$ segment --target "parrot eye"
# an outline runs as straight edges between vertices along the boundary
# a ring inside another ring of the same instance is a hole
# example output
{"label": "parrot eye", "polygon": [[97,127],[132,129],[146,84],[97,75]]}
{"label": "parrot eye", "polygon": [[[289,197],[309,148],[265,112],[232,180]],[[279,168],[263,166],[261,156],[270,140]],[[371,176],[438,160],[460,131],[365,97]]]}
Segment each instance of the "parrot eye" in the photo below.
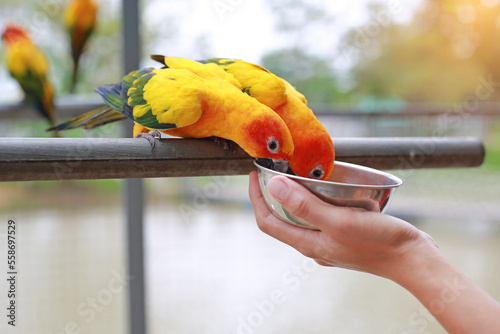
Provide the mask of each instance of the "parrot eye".
{"label": "parrot eye", "polygon": [[270,137],[268,140],[267,145],[269,152],[275,154],[279,152],[279,141],[274,138],[275,137]]}
{"label": "parrot eye", "polygon": [[316,179],[321,179],[324,175],[325,174],[322,166],[320,165],[312,170],[309,174],[310,177]]}

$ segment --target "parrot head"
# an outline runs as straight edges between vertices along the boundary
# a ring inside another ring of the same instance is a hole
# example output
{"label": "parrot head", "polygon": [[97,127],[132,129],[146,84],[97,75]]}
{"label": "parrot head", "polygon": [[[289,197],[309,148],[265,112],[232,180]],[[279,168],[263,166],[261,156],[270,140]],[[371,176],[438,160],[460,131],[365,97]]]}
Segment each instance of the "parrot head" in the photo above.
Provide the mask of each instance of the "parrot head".
{"label": "parrot head", "polygon": [[271,114],[274,117],[257,118],[253,120],[248,124],[243,132],[244,138],[242,142],[246,144],[239,143],[245,151],[255,158],[270,158],[274,163],[274,168],[284,173],[288,168],[288,161],[292,158],[294,147],[293,141],[290,133],[284,122],[278,117]]}
{"label": "parrot head", "polygon": [[320,180],[324,180],[328,179],[333,169],[335,156],[334,146],[330,136],[319,132],[313,132],[308,135],[302,136],[301,141],[294,141],[295,147],[294,154],[290,161],[290,167],[295,174],[302,176]]}
{"label": "parrot head", "polygon": [[2,39],[8,44],[10,44],[18,40],[29,40],[29,37],[26,31],[22,28],[18,26],[12,25],[8,25],[4,31],[2,35]]}

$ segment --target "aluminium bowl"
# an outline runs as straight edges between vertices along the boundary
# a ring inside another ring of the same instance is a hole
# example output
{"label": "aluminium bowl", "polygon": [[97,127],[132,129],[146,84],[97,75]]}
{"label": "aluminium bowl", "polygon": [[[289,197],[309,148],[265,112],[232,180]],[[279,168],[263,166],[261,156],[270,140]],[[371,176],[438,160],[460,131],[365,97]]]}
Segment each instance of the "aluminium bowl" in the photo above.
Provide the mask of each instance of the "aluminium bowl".
{"label": "aluminium bowl", "polygon": [[328,180],[324,181],[278,172],[262,166],[256,160],[254,163],[258,169],[258,176],[261,189],[267,205],[274,214],[279,218],[289,223],[299,226],[312,229],[318,229],[305,221],[297,217],[289,212],[269,193],[267,185],[272,176],[283,175],[301,184],[322,200],[337,206],[356,207],[375,212],[384,212],[393,197],[396,190],[403,182],[397,177],[385,172],[359,165],[336,161],[332,173]]}

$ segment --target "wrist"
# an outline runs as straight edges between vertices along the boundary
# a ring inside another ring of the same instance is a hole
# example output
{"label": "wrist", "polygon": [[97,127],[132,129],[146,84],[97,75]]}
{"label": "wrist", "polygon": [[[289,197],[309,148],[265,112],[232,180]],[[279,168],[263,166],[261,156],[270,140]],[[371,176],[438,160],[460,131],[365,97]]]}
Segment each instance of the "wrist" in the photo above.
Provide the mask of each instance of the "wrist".
{"label": "wrist", "polygon": [[397,283],[414,295],[421,302],[449,333],[491,333],[500,328],[500,304],[455,268],[444,256],[435,245],[429,243],[412,252],[401,263],[400,267],[390,279]]}
{"label": "wrist", "polygon": [[454,272],[456,271],[441,252],[432,238],[421,231],[421,236],[410,244],[406,245],[405,249],[401,249],[397,262],[389,272],[387,278],[395,282],[411,292],[421,286],[428,286],[441,277],[438,273],[443,272],[450,273],[450,270]]}

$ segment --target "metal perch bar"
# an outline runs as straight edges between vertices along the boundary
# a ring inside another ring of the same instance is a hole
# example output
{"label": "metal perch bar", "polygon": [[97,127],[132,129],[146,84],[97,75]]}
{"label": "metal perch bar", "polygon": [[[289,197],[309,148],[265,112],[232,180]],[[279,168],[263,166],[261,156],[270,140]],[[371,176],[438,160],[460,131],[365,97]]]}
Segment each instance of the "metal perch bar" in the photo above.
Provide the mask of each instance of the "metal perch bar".
{"label": "metal perch bar", "polygon": [[[146,139],[126,138],[0,138],[0,181],[66,180],[79,179],[141,178],[228,175],[240,175],[247,174],[255,168],[252,163],[253,158],[237,146],[226,151],[214,142],[207,139],[182,139],[172,138],[157,140],[153,149]],[[354,163],[380,169],[409,169],[459,167],[476,167],[482,164],[485,153],[483,143],[477,138],[442,138],[407,137],[403,138],[335,138],[336,160]]]}

